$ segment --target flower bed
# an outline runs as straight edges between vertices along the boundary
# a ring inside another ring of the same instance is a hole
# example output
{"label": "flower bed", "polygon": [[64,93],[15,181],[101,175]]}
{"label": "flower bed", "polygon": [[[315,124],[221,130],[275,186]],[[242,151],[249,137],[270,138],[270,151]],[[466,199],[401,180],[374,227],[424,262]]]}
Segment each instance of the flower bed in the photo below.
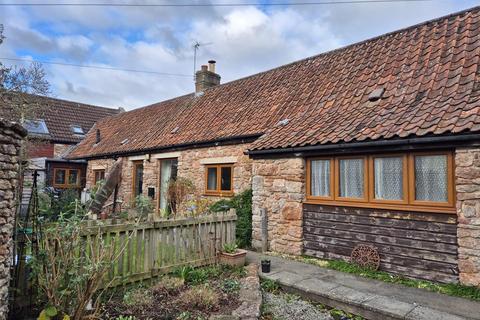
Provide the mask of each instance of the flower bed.
{"label": "flower bed", "polygon": [[196,319],[208,319],[211,315],[220,314],[229,314],[239,306],[239,299],[240,281],[245,275],[245,269],[220,265],[201,268],[184,267],[177,269],[171,274],[163,277],[148,287],[140,286],[121,292],[117,292],[112,299],[103,305],[104,313],[103,317],[107,319],[177,319],[181,320]]}

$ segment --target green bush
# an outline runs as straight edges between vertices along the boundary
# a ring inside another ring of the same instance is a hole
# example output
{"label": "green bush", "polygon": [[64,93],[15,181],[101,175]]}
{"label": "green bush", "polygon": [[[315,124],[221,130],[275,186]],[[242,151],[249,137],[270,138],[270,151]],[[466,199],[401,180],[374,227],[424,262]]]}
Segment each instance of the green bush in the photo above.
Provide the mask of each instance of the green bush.
{"label": "green bush", "polygon": [[229,200],[221,200],[217,202],[210,207],[210,210],[214,212],[222,212],[227,210],[231,208],[235,209],[237,214],[236,233],[236,238],[237,244],[239,248],[247,248],[251,247],[252,225],[252,190],[248,189]]}

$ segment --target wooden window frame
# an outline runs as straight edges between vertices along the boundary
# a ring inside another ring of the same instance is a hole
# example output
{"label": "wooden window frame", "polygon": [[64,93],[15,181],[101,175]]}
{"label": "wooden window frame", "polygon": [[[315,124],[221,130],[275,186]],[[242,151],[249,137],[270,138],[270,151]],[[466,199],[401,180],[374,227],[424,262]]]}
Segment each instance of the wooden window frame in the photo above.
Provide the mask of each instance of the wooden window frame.
{"label": "wooden window frame", "polygon": [[[95,169],[93,170],[94,180],[94,185],[96,185],[99,181],[104,180],[105,180],[105,178],[106,170],[104,169]],[[97,180],[97,173],[101,173],[99,172],[103,172],[104,178],[104,179]]]}
{"label": "wooden window frame", "polygon": [[[234,166],[231,164],[210,164],[205,166],[205,172],[204,181],[205,183],[204,194],[208,196],[212,196],[229,197],[234,195],[233,186],[234,170]],[[230,190],[221,190],[221,168],[230,168],[231,172],[230,184],[231,188]],[[209,168],[216,168],[217,180],[217,190],[208,190],[208,172]]]}
{"label": "wooden window frame", "polygon": [[[312,157],[306,159],[306,199],[305,203],[368,208],[388,209],[395,210],[456,214],[455,202],[454,159],[452,151],[435,151],[433,152],[419,152],[393,153],[366,155],[327,157]],[[415,156],[421,155],[447,155],[447,186],[448,202],[419,201],[415,200],[415,186],[414,163]],[[401,157],[403,158],[403,200],[390,200],[374,199],[374,159],[385,157]],[[339,159],[357,159],[364,158],[365,172],[365,198],[358,199],[352,198],[339,197]],[[319,160],[329,159],[331,162],[331,173],[334,175],[330,177],[331,183],[331,191],[332,195],[328,197],[311,196],[311,160]]]}
{"label": "wooden window frame", "polygon": [[[370,188],[369,189],[369,202],[373,203],[388,204],[394,204],[407,205],[409,202],[409,183],[408,160],[408,154],[396,154],[387,154],[373,155],[369,157],[369,176],[368,174]],[[375,171],[374,166],[376,158],[399,158],[400,156],[402,159],[402,187],[403,199],[399,200],[377,199],[375,197]]]}
{"label": "wooden window frame", "polygon": [[[64,189],[71,188],[78,188],[80,187],[81,173],[81,169],[77,168],[66,168],[60,167],[58,168],[54,168],[53,172],[53,176],[52,185],[56,188],[60,188]],[[60,170],[64,170],[65,172],[65,183],[63,184],[58,184],[56,183],[56,179],[57,171],[59,171]],[[69,181],[70,171],[77,171],[77,180],[75,184],[69,184]]]}
{"label": "wooden window frame", "polygon": [[[335,157],[335,161],[334,182],[335,186],[334,193],[334,198],[337,200],[347,202],[361,202],[363,203],[368,202],[368,179],[369,174],[368,171],[368,156],[358,155],[360,156],[347,156]],[[362,159],[364,168],[363,177],[363,194],[363,198],[359,198],[341,197],[340,194],[340,183],[339,179],[340,167],[340,160],[347,160],[349,159]]]}
{"label": "wooden window frame", "polygon": [[161,192],[161,180],[162,176],[161,171],[162,161],[166,161],[177,160],[177,175],[178,173],[178,157],[173,157],[171,158],[166,158],[158,159],[157,167],[158,169],[157,189],[156,196],[157,198],[155,202],[156,204],[156,210],[157,214],[160,210]]}
{"label": "wooden window frame", "polygon": [[[333,157],[316,157],[312,158],[308,158],[306,166],[307,166],[306,185],[306,189],[307,199],[312,200],[333,200],[334,198],[334,193],[335,191],[334,186],[335,166],[335,162]],[[329,160],[330,164],[330,178],[329,176],[330,184],[330,195],[328,196],[315,196],[311,195],[311,163],[312,159],[313,161],[318,160]]]}
{"label": "wooden window frame", "polygon": [[[411,203],[415,205],[443,208],[441,207],[453,207],[455,203],[454,172],[454,161],[452,153],[440,152],[419,152],[410,154],[409,159],[409,198]],[[436,155],[447,155],[447,201],[445,202],[428,201],[416,200],[415,189],[415,156],[433,156]]]}

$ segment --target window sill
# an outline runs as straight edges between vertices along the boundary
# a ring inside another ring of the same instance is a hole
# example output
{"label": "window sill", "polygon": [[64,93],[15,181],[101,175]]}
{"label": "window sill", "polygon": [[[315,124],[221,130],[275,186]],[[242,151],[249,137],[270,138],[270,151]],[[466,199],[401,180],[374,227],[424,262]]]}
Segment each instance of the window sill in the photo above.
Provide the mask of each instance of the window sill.
{"label": "window sill", "polygon": [[221,192],[205,192],[204,195],[205,196],[223,197],[233,197],[234,195],[234,193],[232,192],[225,192],[219,193]]}
{"label": "window sill", "polygon": [[452,214],[456,214],[456,209],[453,207],[433,207],[413,205],[392,204],[380,203],[351,202],[341,201],[324,201],[316,199],[307,199],[303,202],[306,204],[315,204],[335,206],[355,207],[373,209],[384,209],[388,210],[409,211],[427,212],[431,213]]}

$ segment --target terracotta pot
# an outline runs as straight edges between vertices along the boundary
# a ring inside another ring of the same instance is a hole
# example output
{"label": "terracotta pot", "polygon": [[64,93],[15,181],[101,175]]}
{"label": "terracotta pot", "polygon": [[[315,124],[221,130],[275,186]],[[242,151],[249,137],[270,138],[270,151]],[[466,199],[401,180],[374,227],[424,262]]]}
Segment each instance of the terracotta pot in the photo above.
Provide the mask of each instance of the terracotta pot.
{"label": "terracotta pot", "polygon": [[219,263],[224,264],[232,266],[244,266],[245,264],[247,251],[241,249],[237,249],[234,253],[230,253],[222,252],[219,253]]}
{"label": "terracotta pot", "polygon": [[100,219],[103,220],[107,219],[108,215],[106,212],[101,212],[100,215]]}

